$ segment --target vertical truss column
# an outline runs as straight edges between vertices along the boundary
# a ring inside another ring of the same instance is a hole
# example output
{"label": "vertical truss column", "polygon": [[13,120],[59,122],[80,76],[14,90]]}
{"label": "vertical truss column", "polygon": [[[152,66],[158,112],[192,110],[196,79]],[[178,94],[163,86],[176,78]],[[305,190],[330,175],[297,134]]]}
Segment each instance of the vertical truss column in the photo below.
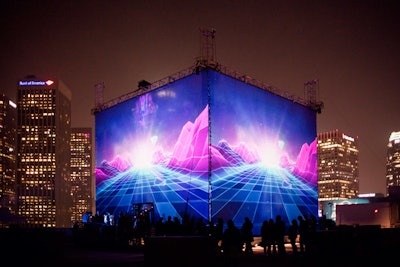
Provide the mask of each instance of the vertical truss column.
{"label": "vertical truss column", "polygon": [[100,110],[102,109],[104,101],[103,98],[104,89],[105,87],[104,82],[99,83],[95,84],[95,109]]}
{"label": "vertical truss column", "polygon": [[200,28],[201,37],[200,56],[197,60],[196,65],[215,66],[217,65],[216,52],[216,47],[215,38],[216,30],[214,29],[206,29]]}
{"label": "vertical truss column", "polygon": [[308,106],[319,113],[321,113],[321,110],[323,106],[323,103],[319,101],[318,101],[317,97],[318,85],[318,80],[316,79],[304,83],[304,89],[305,99],[307,103]]}

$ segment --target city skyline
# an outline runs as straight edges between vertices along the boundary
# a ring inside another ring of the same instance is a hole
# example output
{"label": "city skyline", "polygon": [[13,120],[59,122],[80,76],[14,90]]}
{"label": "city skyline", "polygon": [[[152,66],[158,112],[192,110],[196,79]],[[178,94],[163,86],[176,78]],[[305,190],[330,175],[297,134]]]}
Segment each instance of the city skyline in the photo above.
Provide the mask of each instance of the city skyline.
{"label": "city skyline", "polygon": [[116,4],[106,1],[65,2],[61,1],[6,1],[1,2],[3,13],[1,26],[5,41],[0,45],[2,56],[0,80],[0,87],[11,99],[16,99],[17,81],[28,75],[34,74],[40,79],[61,79],[72,91],[72,127],[95,127],[91,111],[95,105],[95,84],[101,82],[105,83],[104,98],[105,103],[137,89],[139,80],[146,80],[152,83],[193,65],[201,47],[199,27],[216,28],[216,56],[219,63],[296,96],[304,97],[304,82],[319,79],[318,98],[325,104],[317,119],[317,133],[337,129],[351,136],[358,136],[360,141],[360,193],[385,192],[386,156],[386,147],[391,132],[400,130],[398,119],[400,112],[397,102],[400,96],[398,90],[399,35],[400,27],[397,17],[399,9],[395,1],[328,1],[324,2],[306,1],[204,1],[198,2],[176,1],[120,1]]}

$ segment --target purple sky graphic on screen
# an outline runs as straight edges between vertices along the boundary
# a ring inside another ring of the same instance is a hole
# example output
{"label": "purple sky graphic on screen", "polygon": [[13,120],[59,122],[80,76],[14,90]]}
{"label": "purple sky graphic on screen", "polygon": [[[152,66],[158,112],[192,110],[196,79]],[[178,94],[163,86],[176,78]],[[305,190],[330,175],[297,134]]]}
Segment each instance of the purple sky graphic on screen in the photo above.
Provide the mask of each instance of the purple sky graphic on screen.
{"label": "purple sky graphic on screen", "polygon": [[179,136],[171,152],[167,153],[163,147],[157,146],[157,136],[149,136],[145,140],[135,141],[141,144],[138,146],[132,143],[132,149],[127,149],[134,152],[139,156],[133,157],[128,153],[121,155],[117,155],[113,160],[109,161],[103,160],[101,164],[96,168],[96,181],[98,185],[102,182],[115,176],[132,168],[148,168],[152,165],[162,165],[167,168],[174,169],[179,169],[180,172],[208,173],[210,164],[209,153],[211,153],[211,168],[213,172],[218,172],[218,169],[223,168],[235,167],[248,164],[258,164],[266,167],[275,168],[284,168],[304,182],[314,187],[317,185],[317,152],[316,139],[309,144],[305,143],[302,146],[295,159],[291,158],[285,151],[285,143],[281,140],[277,140],[265,151],[259,151],[254,147],[249,147],[244,141],[236,144],[230,144],[225,140],[219,140],[218,144],[213,144],[209,148],[209,131],[208,104],[194,121],[195,122],[188,121],[182,128]]}

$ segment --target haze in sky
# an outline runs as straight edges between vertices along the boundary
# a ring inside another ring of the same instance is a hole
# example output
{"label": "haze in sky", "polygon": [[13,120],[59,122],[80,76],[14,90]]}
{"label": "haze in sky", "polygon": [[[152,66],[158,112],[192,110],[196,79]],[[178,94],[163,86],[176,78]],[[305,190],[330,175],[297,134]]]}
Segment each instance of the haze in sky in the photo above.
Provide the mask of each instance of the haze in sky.
{"label": "haze in sky", "polygon": [[95,84],[104,82],[105,88],[103,99],[109,101],[135,90],[140,80],[146,80],[152,83],[194,65],[196,57],[200,56],[201,42],[200,27],[216,30],[216,57],[220,64],[296,96],[304,97],[304,82],[318,79],[318,97],[325,105],[317,119],[318,133],[338,129],[348,135],[359,138],[360,193],[386,192],[386,147],[391,132],[400,131],[399,84],[400,10],[398,1],[379,0],[365,1],[329,1],[295,0],[271,1],[239,0],[195,1],[171,0],[108,1],[104,0],[68,1],[0,0],[2,41],[0,45],[1,60],[0,89],[15,100],[18,81],[28,75],[35,75],[39,78],[61,79],[72,91],[72,127],[94,127]]}

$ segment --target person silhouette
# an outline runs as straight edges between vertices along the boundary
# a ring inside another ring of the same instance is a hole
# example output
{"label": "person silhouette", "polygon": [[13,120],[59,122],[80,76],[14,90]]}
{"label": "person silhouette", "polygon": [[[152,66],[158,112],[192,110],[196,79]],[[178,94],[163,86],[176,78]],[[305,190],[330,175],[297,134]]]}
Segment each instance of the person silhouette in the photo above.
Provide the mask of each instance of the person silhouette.
{"label": "person silhouette", "polygon": [[278,255],[281,256],[285,256],[286,254],[285,243],[284,239],[286,231],[286,226],[280,215],[277,215],[275,219],[275,224],[276,242],[278,250]]}
{"label": "person silhouette", "polygon": [[260,245],[264,248],[263,249],[264,256],[268,256],[266,255],[270,254],[270,247],[268,243],[268,235],[270,234],[269,231],[268,224],[269,224],[268,220],[264,220],[261,227],[260,232],[261,241]]}
{"label": "person silhouette", "polygon": [[242,225],[241,232],[245,248],[244,254],[247,255],[253,255],[252,244],[253,240],[254,242],[253,230],[252,232],[253,226],[253,224],[249,218],[250,217],[245,217]]}
{"label": "person silhouette", "polygon": [[218,253],[219,251],[220,253],[222,248],[221,245],[223,237],[224,229],[224,222],[222,218],[218,218],[217,223],[215,227],[215,240]]}
{"label": "person silhouette", "polygon": [[300,215],[298,216],[299,234],[299,250],[302,254],[306,252],[306,248],[308,233],[308,222],[303,218],[304,217]]}
{"label": "person silhouette", "polygon": [[221,243],[223,254],[224,254],[225,264],[226,267],[237,267],[238,265],[238,259],[242,252],[242,246],[243,246],[241,233],[239,228],[236,227],[232,219],[227,220],[227,228],[224,232],[222,238],[222,243]]}
{"label": "person silhouette", "polygon": [[296,242],[298,234],[298,228],[299,228],[298,224],[297,219],[292,219],[291,225],[289,226],[288,231],[288,238],[290,242],[292,249],[292,255],[295,256],[297,255],[297,247]]}
{"label": "person silhouette", "polygon": [[266,240],[267,240],[267,255],[271,255],[276,256],[277,254],[277,236],[275,228],[275,224],[274,220],[271,217],[268,221],[268,232]]}

